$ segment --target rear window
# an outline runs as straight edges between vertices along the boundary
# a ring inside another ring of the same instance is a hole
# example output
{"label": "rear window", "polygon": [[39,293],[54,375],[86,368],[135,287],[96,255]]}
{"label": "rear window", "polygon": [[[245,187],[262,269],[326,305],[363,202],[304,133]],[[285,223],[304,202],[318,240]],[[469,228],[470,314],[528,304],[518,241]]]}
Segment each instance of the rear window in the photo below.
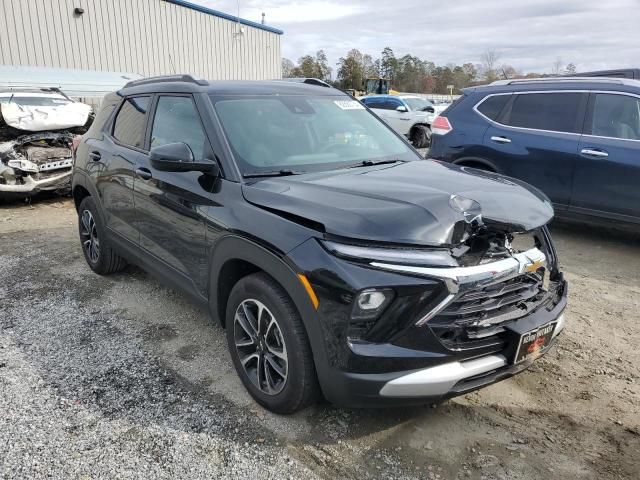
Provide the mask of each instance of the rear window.
{"label": "rear window", "polygon": [[123,144],[139,148],[143,148],[146,113],[148,109],[150,101],[150,97],[133,97],[126,99],[116,116],[114,124],[113,135],[117,140]]}
{"label": "rear window", "polygon": [[500,95],[495,95],[487,97],[479,106],[478,104],[477,110],[490,119],[496,121],[502,111],[511,97],[511,94],[502,94]]}
{"label": "rear window", "polygon": [[544,93],[516,94],[510,109],[502,123],[516,127],[553,131],[575,133],[580,132],[584,117],[581,113],[581,107],[586,94],[569,92],[567,93]]}

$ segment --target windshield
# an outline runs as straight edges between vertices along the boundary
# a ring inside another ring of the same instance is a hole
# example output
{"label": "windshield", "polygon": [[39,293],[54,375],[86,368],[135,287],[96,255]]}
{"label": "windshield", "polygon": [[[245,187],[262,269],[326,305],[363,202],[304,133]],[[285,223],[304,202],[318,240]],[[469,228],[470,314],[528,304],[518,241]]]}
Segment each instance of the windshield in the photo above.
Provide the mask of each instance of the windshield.
{"label": "windshield", "polygon": [[213,103],[239,167],[243,174],[275,171],[285,169],[300,172],[320,171],[348,166],[361,162],[392,160],[414,160],[418,158],[414,151],[402,140],[371,114],[357,101],[345,96],[273,96],[212,96]]}
{"label": "windshield", "polygon": [[422,98],[416,97],[406,97],[402,99],[408,104],[408,105],[412,111],[424,111],[427,107],[431,107],[435,106],[428,100]]}

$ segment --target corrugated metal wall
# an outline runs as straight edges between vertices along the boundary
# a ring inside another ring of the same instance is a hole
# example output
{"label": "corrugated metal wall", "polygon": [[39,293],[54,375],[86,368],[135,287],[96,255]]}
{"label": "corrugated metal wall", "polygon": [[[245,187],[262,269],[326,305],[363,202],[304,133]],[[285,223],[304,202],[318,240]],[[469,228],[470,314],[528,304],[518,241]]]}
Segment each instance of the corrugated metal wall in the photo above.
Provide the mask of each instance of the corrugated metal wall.
{"label": "corrugated metal wall", "polygon": [[[41,66],[138,73],[145,76],[178,73],[190,73],[198,77],[210,79],[269,79],[281,77],[280,35],[255,27],[242,25],[244,33],[237,36],[238,26],[236,22],[160,0],[0,0],[0,65]],[[74,7],[83,7],[85,14],[74,15]]]}

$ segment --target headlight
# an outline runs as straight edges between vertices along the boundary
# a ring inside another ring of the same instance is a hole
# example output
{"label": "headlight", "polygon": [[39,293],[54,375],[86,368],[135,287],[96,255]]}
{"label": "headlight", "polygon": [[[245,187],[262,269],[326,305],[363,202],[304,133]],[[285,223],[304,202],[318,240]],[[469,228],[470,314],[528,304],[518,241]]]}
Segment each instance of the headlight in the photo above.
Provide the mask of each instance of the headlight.
{"label": "headlight", "polygon": [[390,289],[365,289],[356,296],[353,307],[351,318],[356,321],[367,320],[371,320],[376,318],[380,315],[393,299],[395,293]]}
{"label": "headlight", "polygon": [[353,245],[324,241],[323,244],[327,250],[337,256],[356,261],[376,261],[380,262],[398,264],[418,266],[449,267],[459,266],[448,250],[444,249],[397,248],[383,248]]}

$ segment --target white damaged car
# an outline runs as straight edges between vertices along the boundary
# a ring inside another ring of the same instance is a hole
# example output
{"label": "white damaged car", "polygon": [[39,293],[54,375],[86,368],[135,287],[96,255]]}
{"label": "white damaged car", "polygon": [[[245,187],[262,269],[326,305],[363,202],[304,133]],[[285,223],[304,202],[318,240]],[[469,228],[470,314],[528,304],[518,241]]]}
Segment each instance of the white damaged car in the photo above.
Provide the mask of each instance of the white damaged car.
{"label": "white damaged car", "polygon": [[0,199],[22,198],[29,197],[41,191],[67,191],[70,186],[72,162],[72,146],[74,137],[86,131],[92,119],[92,109],[90,105],[74,101],[55,88],[44,91],[0,91]]}

